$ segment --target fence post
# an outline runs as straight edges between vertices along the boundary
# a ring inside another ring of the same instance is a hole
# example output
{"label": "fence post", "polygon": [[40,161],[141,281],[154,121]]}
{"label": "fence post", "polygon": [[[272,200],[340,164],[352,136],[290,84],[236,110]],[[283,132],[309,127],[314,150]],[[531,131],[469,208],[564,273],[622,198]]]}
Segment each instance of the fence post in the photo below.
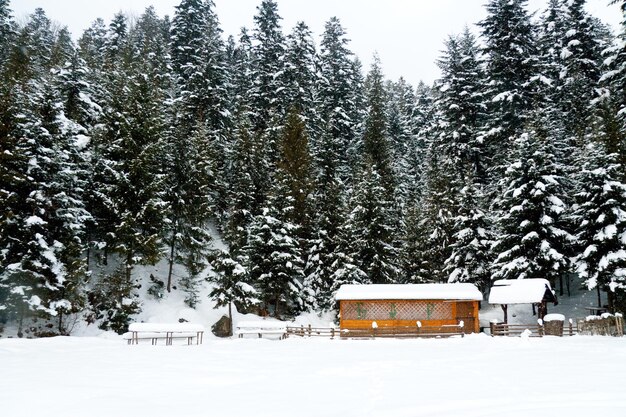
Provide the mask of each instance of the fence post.
{"label": "fence post", "polygon": [[573,336],[573,321],[571,318],[568,320],[569,324],[569,335],[572,336]]}
{"label": "fence post", "polygon": [[541,319],[539,319],[537,320],[538,324],[538,333],[540,337],[543,337],[544,335],[543,320]]}
{"label": "fence post", "polygon": [[308,335],[310,338],[312,333],[311,328],[311,324],[309,324],[308,327]]}
{"label": "fence post", "polygon": [[331,339],[334,339],[335,329],[333,328],[331,328]]}

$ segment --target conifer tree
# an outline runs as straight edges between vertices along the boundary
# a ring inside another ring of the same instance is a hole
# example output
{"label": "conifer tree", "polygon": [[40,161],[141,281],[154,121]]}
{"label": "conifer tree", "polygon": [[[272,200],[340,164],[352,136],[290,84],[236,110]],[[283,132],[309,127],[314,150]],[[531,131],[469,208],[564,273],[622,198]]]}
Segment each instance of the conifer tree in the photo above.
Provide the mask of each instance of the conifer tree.
{"label": "conifer tree", "polygon": [[325,24],[325,29],[322,37],[320,51],[320,70],[321,78],[319,88],[319,97],[322,122],[329,137],[333,144],[338,162],[337,171],[341,180],[345,182],[351,175],[348,159],[349,151],[356,138],[357,122],[354,118],[355,110],[355,90],[354,69],[352,59],[352,53],[347,46],[349,41],[346,36],[347,35],[338,18],[334,17]]}
{"label": "conifer tree", "polygon": [[475,284],[484,294],[488,290],[490,282],[490,248],[494,238],[487,215],[481,206],[481,201],[484,197],[478,192],[471,176],[467,180],[467,185],[461,190],[458,214],[454,220],[454,233],[450,245],[452,253],[445,263],[445,271],[448,275],[448,282],[469,282]]}
{"label": "conifer tree", "polygon": [[554,285],[557,279],[569,269],[569,255],[568,250],[574,238],[563,227],[563,218],[567,208],[565,203],[562,170],[554,155],[549,131],[538,124],[534,129],[521,135],[516,144],[517,157],[507,170],[505,176],[502,180],[504,192],[494,203],[501,213],[496,222],[498,237],[493,246],[494,265],[492,279],[516,279],[542,277],[547,279]]}
{"label": "conifer tree", "polygon": [[294,107],[289,113],[286,121],[281,146],[281,155],[278,165],[281,177],[287,187],[287,196],[293,203],[293,208],[290,212],[288,220],[298,226],[300,238],[306,239],[310,236],[311,218],[310,196],[312,188],[310,154],[308,140],[308,134],[301,116]]}
{"label": "conifer tree", "polygon": [[208,278],[208,281],[216,285],[208,295],[215,303],[215,307],[228,306],[228,315],[232,326],[233,321],[232,308],[233,304],[244,311],[250,306],[259,303],[255,297],[257,293],[255,289],[248,283],[249,277],[247,271],[241,263],[236,259],[231,258],[227,252],[220,251],[212,255],[211,263],[213,270],[213,275]]}
{"label": "conifer tree", "polygon": [[357,187],[350,203],[350,210],[345,227],[350,247],[348,254],[354,261],[355,265],[367,276],[370,282],[380,284],[397,282],[399,274],[397,249],[394,245],[394,231],[393,206],[388,198],[382,177],[376,170],[374,162],[369,157],[365,163],[360,182]]}
{"label": "conifer tree", "polygon": [[290,316],[307,309],[313,302],[312,297],[303,287],[304,278],[302,253],[297,237],[297,226],[287,220],[293,207],[293,200],[287,196],[286,184],[279,180],[275,184],[269,199],[267,207],[262,208],[261,213],[255,216],[249,227],[246,255],[249,263],[248,267],[252,283],[258,291],[263,308],[275,317]]}
{"label": "conifer tree", "polygon": [[455,37],[449,37],[446,43],[446,50],[438,63],[443,75],[438,86],[440,93],[436,101],[440,117],[439,126],[435,131],[437,135],[436,142],[437,151],[444,156],[443,162],[454,176],[456,181],[465,182],[464,174],[469,173],[474,177],[482,181],[486,180],[486,163],[482,140],[482,134],[485,112],[483,88],[484,80],[478,57],[478,51],[474,37],[467,28],[462,35]]}
{"label": "conifer tree", "polygon": [[601,34],[602,29],[598,24],[584,9],[586,0],[574,0],[564,3],[564,33],[563,46],[560,53],[561,63],[560,77],[561,81],[561,90],[556,104],[560,104],[566,121],[564,125],[568,136],[573,138],[576,142],[581,143],[582,139],[589,129],[592,121],[591,116],[594,112],[592,101],[597,98],[598,84],[600,76],[601,52],[605,47],[604,40]]}
{"label": "conifer tree", "polygon": [[301,114],[310,138],[314,141],[319,138],[321,128],[318,111],[318,102],[317,86],[319,78],[317,69],[318,62],[315,45],[311,30],[304,22],[298,22],[287,38],[287,43],[285,51],[284,75],[286,87],[285,92],[288,104],[288,109],[298,109]]}
{"label": "conifer tree", "polygon": [[[626,3],[616,0],[611,3],[621,3],[620,7],[623,14],[620,31],[617,38],[618,42],[606,49],[603,53],[606,58],[604,62],[605,66],[600,82],[605,91],[600,100],[600,126],[602,134],[602,140],[605,144],[608,152],[617,154],[619,163],[626,168],[626,147],[622,133],[626,127],[626,41],[626,7]],[[626,171],[622,169],[622,178],[626,178]]]}
{"label": "conifer tree", "polygon": [[486,6],[488,16],[478,24],[482,29],[482,35],[485,45],[487,84],[486,101],[490,116],[487,121],[487,128],[490,147],[489,151],[493,159],[491,166],[504,163],[509,153],[514,136],[519,134],[533,105],[533,88],[530,82],[536,74],[536,60],[537,56],[534,29],[526,8],[527,0],[490,0]]}
{"label": "conifer tree", "polygon": [[[281,30],[280,21],[282,19],[278,13],[277,3],[273,0],[263,0],[257,8],[257,13],[254,17],[255,24],[253,38],[257,42],[253,48],[252,77],[253,83],[250,93],[252,114],[250,114],[254,132],[263,132],[268,129],[273,130],[279,127],[272,124],[282,119],[287,112],[281,96],[285,86],[282,60],[285,53],[285,40]],[[271,134],[267,145],[270,152],[270,160],[275,163],[276,153],[276,135]]]}
{"label": "conifer tree", "polygon": [[613,309],[618,305],[623,308],[626,294],[626,257],[625,253],[626,239],[626,186],[620,179],[620,168],[615,154],[607,154],[602,145],[590,143],[581,154],[582,168],[577,175],[580,190],[576,195],[576,204],[574,214],[577,224],[576,235],[580,249],[576,259],[577,271],[581,275],[589,289],[597,288],[599,297],[600,290],[607,291],[610,308]]}

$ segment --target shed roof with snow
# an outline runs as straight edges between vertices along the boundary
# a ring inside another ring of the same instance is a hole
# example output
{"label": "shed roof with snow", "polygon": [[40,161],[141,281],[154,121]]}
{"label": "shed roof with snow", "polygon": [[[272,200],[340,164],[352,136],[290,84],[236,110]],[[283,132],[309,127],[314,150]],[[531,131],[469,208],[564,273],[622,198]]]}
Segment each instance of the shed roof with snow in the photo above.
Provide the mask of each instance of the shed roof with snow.
{"label": "shed roof with snow", "polygon": [[360,285],[342,285],[335,296],[336,300],[457,300],[482,301],[482,293],[473,284],[465,283],[451,283],[449,284],[382,284]]}
{"label": "shed roof with snow", "polygon": [[488,302],[491,304],[499,304],[503,305],[514,304],[535,304],[547,301],[554,302],[556,299],[548,280],[540,278],[528,278],[526,279],[502,280],[495,281],[490,291]]}

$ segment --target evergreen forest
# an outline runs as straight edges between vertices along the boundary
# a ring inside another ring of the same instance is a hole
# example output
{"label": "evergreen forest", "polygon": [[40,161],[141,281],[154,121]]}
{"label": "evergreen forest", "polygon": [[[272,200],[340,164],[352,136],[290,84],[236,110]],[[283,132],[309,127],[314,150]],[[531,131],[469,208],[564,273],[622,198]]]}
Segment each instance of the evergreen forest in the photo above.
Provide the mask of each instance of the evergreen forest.
{"label": "evergreen forest", "polygon": [[[305,311],[325,311],[335,309],[334,294],[342,284],[471,282],[486,293],[494,279],[547,278],[556,289],[570,276],[590,290],[607,293],[610,310],[625,310],[626,295],[626,16],[618,33],[585,11],[585,0],[548,0],[546,10],[530,14],[526,0],[486,0],[487,17],[473,28],[460,28],[444,40],[438,63],[442,76],[431,85],[386,79],[380,58],[367,69],[350,49],[349,35],[338,18],[330,18],[316,37],[304,21],[285,29],[276,0],[259,0],[253,26],[231,37],[223,34],[212,0],[182,0],[171,17],[159,17],[151,6],[134,18],[118,13],[109,23],[99,19],[77,37],[37,8],[24,22],[15,21],[9,0],[0,0],[0,323],[15,323],[21,331],[35,319],[48,333],[67,334],[75,317],[121,333],[141,308],[141,267],[163,263],[162,275],[151,277],[150,296],[163,299],[172,291],[183,292],[190,308],[208,295],[199,289],[209,284],[212,303],[287,319]],[[618,1],[626,13],[626,1]]]}

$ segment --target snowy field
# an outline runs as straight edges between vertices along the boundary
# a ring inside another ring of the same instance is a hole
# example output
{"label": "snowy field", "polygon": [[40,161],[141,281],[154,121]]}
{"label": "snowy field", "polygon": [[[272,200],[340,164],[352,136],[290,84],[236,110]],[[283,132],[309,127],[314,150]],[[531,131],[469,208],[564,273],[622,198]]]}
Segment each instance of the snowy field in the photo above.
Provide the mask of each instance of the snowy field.
{"label": "snowy field", "polygon": [[0,339],[0,415],[4,417],[121,417],[200,416],[204,417],[349,416],[487,416],[624,417],[626,413],[626,338],[577,336],[566,338],[494,338],[484,335],[473,335],[462,339],[430,340],[364,340],[290,339],[282,341],[251,339],[208,340],[201,346],[152,346],[148,344],[129,346],[122,340],[91,337],[62,337],[32,340]]}

